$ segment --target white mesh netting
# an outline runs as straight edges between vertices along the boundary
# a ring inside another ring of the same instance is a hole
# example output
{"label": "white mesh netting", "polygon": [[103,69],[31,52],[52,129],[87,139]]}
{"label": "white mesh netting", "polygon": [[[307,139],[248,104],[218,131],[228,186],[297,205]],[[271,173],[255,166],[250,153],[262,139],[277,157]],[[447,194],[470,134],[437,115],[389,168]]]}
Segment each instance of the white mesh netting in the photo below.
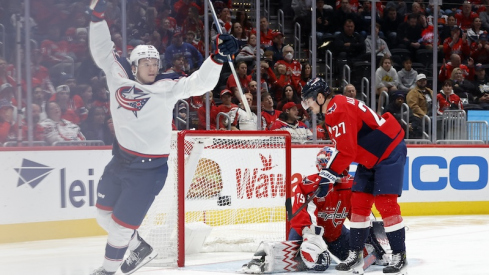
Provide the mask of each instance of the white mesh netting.
{"label": "white mesh netting", "polygon": [[[184,249],[178,242],[178,234],[184,234],[184,230],[178,230],[178,218],[184,218],[186,224],[203,223],[212,228],[210,234],[202,245],[201,252],[234,251],[245,251],[254,252],[261,240],[278,241],[285,240],[285,223],[286,217],[285,208],[286,186],[285,181],[286,163],[291,161],[286,159],[286,144],[284,136],[267,136],[265,131],[262,136],[245,136],[241,135],[227,136],[195,136],[188,131],[185,137],[185,184],[177,171],[178,164],[177,143],[176,134],[172,140],[172,151],[169,158],[169,171],[165,186],[156,199],[141,226],[140,234],[160,253],[155,261],[158,265],[176,265],[179,249]],[[178,195],[177,188],[179,182],[184,183],[185,217],[178,217]]]}

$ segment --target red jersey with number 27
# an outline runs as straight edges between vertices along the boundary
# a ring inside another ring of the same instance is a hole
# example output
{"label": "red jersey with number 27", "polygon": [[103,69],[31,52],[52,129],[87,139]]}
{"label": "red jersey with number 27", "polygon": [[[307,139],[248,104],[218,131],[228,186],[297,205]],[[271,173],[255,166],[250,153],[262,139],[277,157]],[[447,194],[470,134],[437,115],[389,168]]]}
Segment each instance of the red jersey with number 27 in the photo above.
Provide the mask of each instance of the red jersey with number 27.
{"label": "red jersey with number 27", "polygon": [[329,102],[325,116],[325,124],[338,152],[328,163],[328,168],[339,174],[347,168],[352,162],[356,162],[370,169],[377,164],[389,156],[392,151],[404,138],[404,131],[395,118],[390,113],[386,113],[380,116],[362,102],[355,99],[336,94]]}

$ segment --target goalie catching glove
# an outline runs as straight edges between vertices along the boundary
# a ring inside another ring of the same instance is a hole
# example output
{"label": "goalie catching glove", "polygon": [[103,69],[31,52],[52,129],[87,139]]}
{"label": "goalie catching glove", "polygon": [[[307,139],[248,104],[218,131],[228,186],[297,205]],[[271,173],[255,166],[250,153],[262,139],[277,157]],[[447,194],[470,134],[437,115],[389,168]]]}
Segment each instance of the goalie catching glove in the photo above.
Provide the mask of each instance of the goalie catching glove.
{"label": "goalie catching glove", "polygon": [[213,59],[219,62],[220,63],[224,63],[228,61],[228,57],[229,55],[233,55],[237,52],[238,52],[239,47],[237,39],[232,36],[233,35],[225,34],[218,34],[215,39],[213,46],[214,52]]}

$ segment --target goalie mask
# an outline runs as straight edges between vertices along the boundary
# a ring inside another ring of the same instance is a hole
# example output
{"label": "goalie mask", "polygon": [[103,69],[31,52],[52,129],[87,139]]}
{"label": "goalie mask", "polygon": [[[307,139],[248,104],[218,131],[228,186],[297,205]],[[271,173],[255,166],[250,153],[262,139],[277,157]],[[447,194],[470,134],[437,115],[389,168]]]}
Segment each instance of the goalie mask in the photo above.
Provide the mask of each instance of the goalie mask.
{"label": "goalie mask", "polygon": [[331,158],[336,154],[336,150],[334,148],[328,147],[324,147],[318,152],[316,160],[316,168],[318,169],[318,173],[319,172],[324,169],[326,169],[328,168],[328,164]]}

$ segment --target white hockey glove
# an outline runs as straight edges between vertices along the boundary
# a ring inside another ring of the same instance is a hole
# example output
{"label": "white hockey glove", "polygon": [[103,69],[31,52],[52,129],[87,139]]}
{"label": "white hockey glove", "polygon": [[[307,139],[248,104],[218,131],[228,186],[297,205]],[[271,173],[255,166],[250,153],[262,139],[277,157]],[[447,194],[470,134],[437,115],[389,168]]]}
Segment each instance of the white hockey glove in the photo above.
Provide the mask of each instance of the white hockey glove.
{"label": "white hockey glove", "polygon": [[310,225],[312,226],[306,227],[302,230],[303,241],[300,247],[300,255],[304,263],[308,269],[319,271],[323,271],[328,268],[330,263],[330,259],[329,254],[327,250],[327,246],[323,238],[324,228],[320,226]]}

